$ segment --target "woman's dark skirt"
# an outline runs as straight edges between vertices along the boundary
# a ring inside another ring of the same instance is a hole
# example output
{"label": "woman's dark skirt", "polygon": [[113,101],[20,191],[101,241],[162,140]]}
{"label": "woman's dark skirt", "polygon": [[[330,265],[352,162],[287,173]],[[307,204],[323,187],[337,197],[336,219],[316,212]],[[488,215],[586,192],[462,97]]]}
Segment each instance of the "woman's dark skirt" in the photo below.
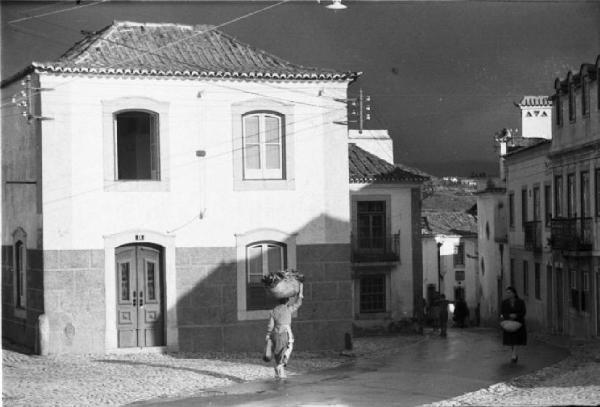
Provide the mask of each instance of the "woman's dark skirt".
{"label": "woman's dark skirt", "polygon": [[503,331],[503,345],[510,346],[518,346],[527,344],[527,332],[524,324],[521,328],[514,332]]}

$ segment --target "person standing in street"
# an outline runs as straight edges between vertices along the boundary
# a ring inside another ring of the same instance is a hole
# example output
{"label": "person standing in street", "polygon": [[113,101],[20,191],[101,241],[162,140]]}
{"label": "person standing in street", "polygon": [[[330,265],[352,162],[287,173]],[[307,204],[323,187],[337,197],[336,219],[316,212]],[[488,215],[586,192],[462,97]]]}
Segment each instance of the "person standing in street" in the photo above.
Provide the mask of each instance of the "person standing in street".
{"label": "person standing in street", "polygon": [[448,311],[448,307],[449,303],[446,299],[445,294],[441,294],[438,301],[438,305],[440,309],[439,314],[440,337],[447,337],[447,331],[448,315],[449,317]]}
{"label": "person standing in street", "polygon": [[503,321],[515,321],[521,324],[519,328],[512,332],[504,329],[503,334],[503,345],[507,346],[511,346],[512,353],[511,358],[511,363],[517,363],[518,359],[516,348],[518,346],[523,346],[527,344],[527,335],[525,322],[526,308],[524,301],[518,297],[516,290],[510,286],[506,290],[506,294],[507,298],[502,302],[501,309],[501,317]]}
{"label": "person standing in street", "polygon": [[303,284],[300,283],[299,291],[297,295],[293,297],[280,299],[278,305],[274,307],[270,314],[267,330],[266,341],[272,340],[273,346],[273,357],[275,364],[275,379],[286,379],[285,368],[293,350],[294,338],[291,328],[292,314],[297,311],[302,304],[303,294]]}

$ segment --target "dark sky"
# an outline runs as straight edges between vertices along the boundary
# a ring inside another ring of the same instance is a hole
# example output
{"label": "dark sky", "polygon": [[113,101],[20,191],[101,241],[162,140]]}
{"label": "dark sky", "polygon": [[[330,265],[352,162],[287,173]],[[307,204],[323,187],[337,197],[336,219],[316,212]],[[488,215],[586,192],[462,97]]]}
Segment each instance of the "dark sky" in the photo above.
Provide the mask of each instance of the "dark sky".
{"label": "dark sky", "polygon": [[[349,88],[352,96],[361,88],[372,97],[373,118],[366,128],[387,128],[395,141],[396,161],[415,166],[437,175],[468,175],[474,171],[492,173],[497,171],[493,140],[494,133],[503,127],[518,127],[520,123],[519,111],[512,104],[526,94],[547,95],[552,93],[556,76],[565,77],[569,69],[578,70],[582,62],[593,62],[600,53],[600,1],[559,1],[553,0],[457,2],[344,1],[348,9],[335,12],[324,7],[330,0],[286,3],[223,27],[222,31],[297,64],[363,72],[363,77]],[[191,1],[187,2],[109,2],[11,24],[7,22],[31,14],[35,15],[75,6],[75,2],[20,2],[2,1],[2,78],[6,77],[33,62],[55,59],[81,37],[80,30],[96,31],[116,20],[217,25],[274,3],[268,2]]]}

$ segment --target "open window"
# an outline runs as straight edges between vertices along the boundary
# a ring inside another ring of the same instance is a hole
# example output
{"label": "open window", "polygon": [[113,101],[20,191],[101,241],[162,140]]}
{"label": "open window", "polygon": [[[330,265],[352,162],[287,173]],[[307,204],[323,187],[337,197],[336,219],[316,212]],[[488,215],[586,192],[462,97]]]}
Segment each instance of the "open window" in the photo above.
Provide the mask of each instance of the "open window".
{"label": "open window", "polygon": [[115,159],[116,169],[116,180],[160,180],[160,150],[159,139],[158,114],[148,111],[132,111],[119,112],[115,114],[116,143],[116,155]]}

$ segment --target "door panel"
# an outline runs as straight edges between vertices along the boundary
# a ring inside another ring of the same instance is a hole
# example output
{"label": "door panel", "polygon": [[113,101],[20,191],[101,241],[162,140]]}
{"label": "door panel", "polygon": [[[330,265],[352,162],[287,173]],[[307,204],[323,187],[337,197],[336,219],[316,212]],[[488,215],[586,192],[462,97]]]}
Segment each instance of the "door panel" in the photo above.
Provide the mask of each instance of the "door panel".
{"label": "door panel", "polygon": [[117,312],[118,348],[135,347],[160,346],[164,345],[164,326],[162,292],[162,272],[160,260],[160,252],[152,248],[139,246],[118,247],[116,251],[117,297]]}

